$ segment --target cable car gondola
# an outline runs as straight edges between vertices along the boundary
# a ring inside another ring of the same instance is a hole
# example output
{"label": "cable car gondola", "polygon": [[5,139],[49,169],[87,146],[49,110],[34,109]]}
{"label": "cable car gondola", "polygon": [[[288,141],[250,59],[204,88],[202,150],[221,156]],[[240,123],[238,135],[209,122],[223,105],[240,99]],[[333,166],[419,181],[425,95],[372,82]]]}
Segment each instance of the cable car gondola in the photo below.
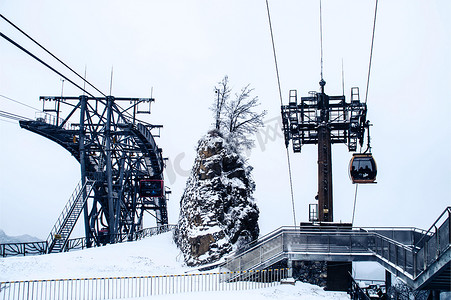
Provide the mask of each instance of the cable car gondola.
{"label": "cable car gondola", "polygon": [[354,154],[350,162],[349,172],[353,183],[375,183],[377,172],[377,168],[376,163],[371,153],[365,154]]}
{"label": "cable car gondola", "polygon": [[139,193],[140,197],[162,197],[164,194],[164,184],[163,180],[144,179],[139,181]]}

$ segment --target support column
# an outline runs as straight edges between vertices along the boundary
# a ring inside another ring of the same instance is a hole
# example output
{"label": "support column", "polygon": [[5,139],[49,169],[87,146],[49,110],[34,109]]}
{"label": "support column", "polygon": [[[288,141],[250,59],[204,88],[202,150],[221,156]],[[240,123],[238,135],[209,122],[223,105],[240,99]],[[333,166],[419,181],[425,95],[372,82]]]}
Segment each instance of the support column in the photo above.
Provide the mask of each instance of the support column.
{"label": "support column", "polygon": [[427,299],[428,300],[440,300],[440,291],[438,290],[431,290],[429,295]]}
{"label": "support column", "polygon": [[110,243],[115,243],[116,227],[116,223],[114,211],[113,185],[112,170],[112,160],[111,137],[111,124],[112,108],[114,97],[110,96],[106,96],[107,104],[107,110],[105,134],[105,140],[106,170],[107,188],[108,210],[108,220],[110,239]]}
{"label": "support column", "polygon": [[319,114],[318,127],[318,196],[317,194],[318,202],[318,217],[320,222],[333,222],[333,201],[332,178],[331,138],[331,134],[329,126],[329,97],[324,92],[325,81],[321,80],[320,84],[321,88],[321,93],[317,94],[317,102]]}
{"label": "support column", "polygon": [[289,257],[287,262],[288,274],[287,274],[288,276],[286,277],[291,278],[293,277],[293,262],[291,258],[292,257]]}
{"label": "support column", "polygon": [[[82,187],[84,187],[86,183],[86,161],[85,138],[85,118],[87,103],[87,96],[83,95],[79,97],[80,99],[80,115],[79,138],[79,149],[81,172],[81,183]],[[87,245],[88,249],[92,244],[92,233],[90,227],[89,220],[88,203],[86,202],[83,208],[84,220],[85,230],[85,234]],[[82,194],[83,199],[86,199],[87,195],[86,192],[86,188],[84,188]]]}
{"label": "support column", "polygon": [[386,292],[388,293],[389,288],[392,286],[392,280],[391,273],[387,270],[385,270],[385,280]]}

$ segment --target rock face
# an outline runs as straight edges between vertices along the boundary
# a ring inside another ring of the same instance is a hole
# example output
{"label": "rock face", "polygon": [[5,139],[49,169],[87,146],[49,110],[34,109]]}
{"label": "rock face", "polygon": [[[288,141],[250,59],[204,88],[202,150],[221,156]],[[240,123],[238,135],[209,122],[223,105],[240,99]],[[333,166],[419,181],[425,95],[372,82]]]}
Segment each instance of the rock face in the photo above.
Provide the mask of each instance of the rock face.
{"label": "rock face", "polygon": [[252,196],[255,186],[250,174],[252,169],[224,138],[216,131],[211,131],[199,141],[196,158],[190,176],[187,181],[185,190],[180,202],[180,215],[178,225],[174,237],[176,243],[182,251],[186,264],[192,266],[201,265],[217,261],[225,254],[235,250],[240,250],[258,237],[259,233],[258,221],[259,211]]}
{"label": "rock face", "polygon": [[293,277],[300,281],[320,286],[321,287],[326,287],[327,283],[327,263],[323,261],[294,261],[293,264]]}

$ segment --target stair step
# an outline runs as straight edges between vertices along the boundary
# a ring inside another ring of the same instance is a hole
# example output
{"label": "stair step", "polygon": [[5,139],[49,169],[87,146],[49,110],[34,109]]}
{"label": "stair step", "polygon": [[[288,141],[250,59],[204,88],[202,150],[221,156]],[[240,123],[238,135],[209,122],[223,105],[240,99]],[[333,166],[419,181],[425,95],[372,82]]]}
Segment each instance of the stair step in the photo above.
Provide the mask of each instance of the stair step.
{"label": "stair step", "polygon": [[[49,242],[54,246],[50,252],[61,251],[65,242],[68,238],[73,229],[84,206],[93,188],[95,183],[92,181],[85,182],[85,186],[80,188],[80,185],[78,185],[69,200],[65,208],[61,214],[58,220],[64,220],[60,224],[55,226],[52,232],[57,232],[60,236],[60,239],[56,240],[54,234],[52,233],[49,238]],[[83,197],[83,193],[86,193],[86,198]]]}

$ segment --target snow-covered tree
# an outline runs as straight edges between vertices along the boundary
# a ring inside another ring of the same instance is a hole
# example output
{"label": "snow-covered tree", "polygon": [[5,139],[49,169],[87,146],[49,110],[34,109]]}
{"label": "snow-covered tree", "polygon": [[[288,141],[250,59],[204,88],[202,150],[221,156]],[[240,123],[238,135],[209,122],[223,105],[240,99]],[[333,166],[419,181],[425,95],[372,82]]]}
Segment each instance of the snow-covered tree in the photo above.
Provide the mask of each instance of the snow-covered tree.
{"label": "snow-covered tree", "polygon": [[231,90],[228,85],[228,76],[225,76],[222,81],[217,84],[220,86],[215,87],[215,91],[216,97],[215,102],[211,109],[214,113],[215,121],[215,129],[219,132],[222,126],[221,123],[223,122],[222,119],[222,112],[226,103],[229,98],[231,91]]}
{"label": "snow-covered tree", "polygon": [[258,96],[252,96],[254,89],[250,88],[249,84],[241,89],[239,93],[236,93],[234,99],[230,99],[231,89],[229,86],[228,76],[225,76],[215,89],[216,96],[215,103],[212,108],[215,118],[215,129],[222,133],[238,150],[246,150],[254,147],[254,139],[249,137],[258,131],[259,127],[263,127],[263,119],[267,111],[257,112],[256,109],[259,105],[259,101]]}

